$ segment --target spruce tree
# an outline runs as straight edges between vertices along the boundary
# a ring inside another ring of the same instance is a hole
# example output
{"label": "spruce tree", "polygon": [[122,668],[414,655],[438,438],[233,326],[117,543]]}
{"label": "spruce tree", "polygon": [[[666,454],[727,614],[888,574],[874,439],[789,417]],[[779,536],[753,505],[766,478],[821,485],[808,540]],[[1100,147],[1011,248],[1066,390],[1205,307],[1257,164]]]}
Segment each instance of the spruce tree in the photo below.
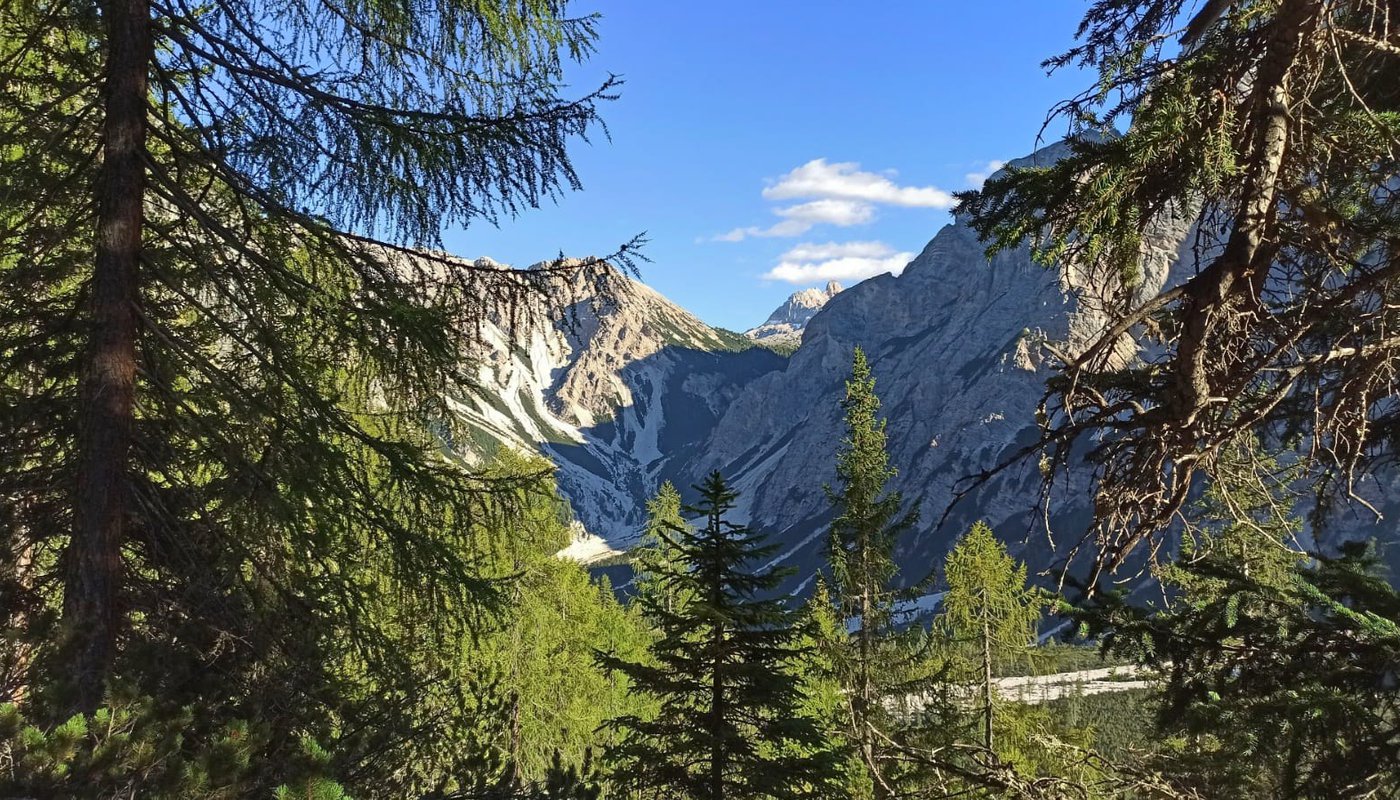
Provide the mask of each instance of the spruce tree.
{"label": "spruce tree", "polygon": [[1102,637],[1108,648],[1160,671],[1164,679],[1156,732],[1164,744],[1151,766],[1181,786],[1211,797],[1359,798],[1393,796],[1400,791],[1400,695],[1396,692],[1395,663],[1400,650],[1400,594],[1378,571],[1374,554],[1362,543],[1345,544],[1340,555],[1295,563],[1286,582],[1260,582],[1237,560],[1215,551],[1179,567],[1212,589],[1201,596],[1185,595],[1165,609],[1130,604],[1122,593],[1106,594],[1082,612],[1089,634]]}
{"label": "spruce tree", "polygon": [[765,564],[776,550],[761,535],[730,521],[737,495],[716,471],[696,488],[701,499],[684,511],[704,521],[698,529],[669,523],[660,534],[675,550],[677,561],[659,567],[657,578],[678,604],[669,608],[665,593],[641,595],[644,612],[660,632],[647,661],[637,661],[600,653],[600,663],[627,676],[636,690],[660,703],[655,717],[622,716],[610,724],[622,737],[607,753],[619,786],[641,797],[735,800],[739,798],[790,798],[822,796],[830,789],[834,760],[816,723],[800,712],[803,701],[796,663],[801,654],[798,613],[787,607],[788,598],[772,594],[785,573]]}
{"label": "spruce tree", "polygon": [[[1060,369],[1045,402],[1043,445],[1050,465],[1063,466],[1089,451],[1094,470],[1097,543],[1104,569],[1117,567],[1142,542],[1167,530],[1226,444],[1243,435],[1271,436],[1288,429],[1310,443],[1303,465],[1324,503],[1350,501],[1363,474],[1392,451],[1400,406],[1391,401],[1400,343],[1393,334],[1400,312],[1391,300],[1400,286],[1400,219],[1394,210],[1394,179],[1400,172],[1400,96],[1393,90],[1400,63],[1400,33],[1387,3],[1319,0],[1242,0],[1206,3],[1195,16],[1183,0],[1095,0],[1080,25],[1076,47],[1046,63],[1052,67],[1080,66],[1098,73],[1095,85],[1055,109],[1071,130],[1071,153],[1056,164],[1010,169],[959,206],[995,252],[1030,240],[1038,257],[1092,287],[1081,295],[1106,321],[1095,338],[1053,350]],[[1201,263],[1164,284],[1149,284],[1142,268],[1154,231],[1199,219],[1191,249]],[[1132,119],[1121,136],[1112,127]]]}
{"label": "spruce tree", "polygon": [[940,620],[949,638],[961,652],[963,682],[977,690],[982,745],[988,752],[996,749],[996,710],[999,699],[994,681],[996,668],[1019,656],[1024,656],[1036,640],[1036,630],[1044,604],[1041,593],[1026,584],[1026,567],[1014,561],[986,524],[978,521],[956,544],[945,559],[946,592],[942,598]]}
{"label": "spruce tree", "polygon": [[1163,743],[1151,766],[1175,782],[1210,796],[1311,797],[1380,797],[1400,790],[1400,748],[1395,747],[1397,695],[1391,665],[1400,645],[1400,597],[1379,572],[1374,555],[1364,544],[1343,545],[1340,555],[1309,554],[1297,548],[1301,522],[1293,517],[1295,467],[1282,467],[1251,438],[1233,443],[1216,464],[1210,486],[1191,511],[1202,522],[1189,532],[1178,560],[1160,571],[1165,588],[1164,603],[1132,604],[1125,592],[1108,594],[1078,612],[1088,631],[1116,655],[1129,657],[1161,674],[1162,686],[1155,734]]}
{"label": "spruce tree", "polygon": [[884,420],[878,417],[879,401],[865,352],[857,346],[843,404],[847,434],[837,458],[837,487],[826,491],[837,513],[831,527],[827,547],[837,611],[850,633],[829,655],[836,678],[846,692],[849,706],[845,734],[859,749],[874,797],[888,797],[894,792],[882,762],[883,748],[879,732],[888,735],[895,726],[888,709],[900,696],[917,690],[913,678],[919,653],[917,632],[899,633],[895,617],[897,602],[916,593],[899,585],[894,551],[899,536],[917,522],[917,510],[904,511],[901,493],[886,488],[895,471],[889,464]]}

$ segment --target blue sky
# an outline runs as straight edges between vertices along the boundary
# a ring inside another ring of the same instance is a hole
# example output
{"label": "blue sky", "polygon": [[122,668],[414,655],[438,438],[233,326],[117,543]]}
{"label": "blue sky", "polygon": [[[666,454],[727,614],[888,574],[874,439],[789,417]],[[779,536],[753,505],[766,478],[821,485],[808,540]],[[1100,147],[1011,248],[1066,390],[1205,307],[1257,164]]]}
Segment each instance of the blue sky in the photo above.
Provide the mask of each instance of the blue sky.
{"label": "blue sky", "polygon": [[557,255],[606,254],[641,231],[650,238],[642,280],[712,324],[739,330],[759,324],[790,292],[837,277],[847,284],[876,271],[900,266],[950,220],[947,193],[968,188],[991,163],[1030,153],[1049,107],[1088,85],[1084,74],[1046,76],[1039,62],[1068,47],[1085,4],[1077,0],[898,0],[860,4],[822,0],[712,0],[702,3],[644,0],[579,0],[572,10],[601,12],[599,52],[573,75],[580,92],[608,71],[625,78],[620,98],[601,109],[612,136],[576,146],[575,164],[585,188],[493,228],[485,223],[445,234],[445,245],[454,253],[523,265]]}

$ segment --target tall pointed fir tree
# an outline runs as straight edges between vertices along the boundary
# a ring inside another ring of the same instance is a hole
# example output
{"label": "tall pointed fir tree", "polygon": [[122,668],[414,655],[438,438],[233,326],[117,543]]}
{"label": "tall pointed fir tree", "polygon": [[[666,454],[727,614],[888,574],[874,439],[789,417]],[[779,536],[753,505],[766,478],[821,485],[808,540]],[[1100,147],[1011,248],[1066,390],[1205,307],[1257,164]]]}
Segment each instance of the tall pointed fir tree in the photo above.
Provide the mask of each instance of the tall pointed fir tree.
{"label": "tall pointed fir tree", "polygon": [[826,491],[837,513],[830,530],[827,549],[836,609],[850,631],[829,656],[836,678],[847,694],[846,737],[857,745],[870,785],[865,789],[878,799],[897,793],[884,764],[881,734],[889,735],[894,727],[889,704],[914,691],[920,665],[917,629],[901,634],[895,623],[897,601],[911,597],[916,591],[900,587],[894,553],[898,537],[917,522],[917,509],[904,511],[902,494],[886,488],[895,471],[889,464],[884,421],[878,415],[880,404],[866,354],[857,346],[843,404],[847,434],[837,458],[837,486]]}
{"label": "tall pointed fir tree", "polygon": [[[600,663],[627,676],[636,690],[655,699],[660,705],[655,717],[623,716],[609,724],[622,734],[620,743],[607,750],[617,784],[636,798],[728,799],[830,797],[836,759],[817,723],[800,711],[803,699],[795,667],[801,654],[799,613],[787,607],[788,598],[772,595],[785,574],[769,566],[750,571],[750,564],[764,564],[776,550],[759,535],[729,520],[737,495],[716,471],[699,486],[700,501],[684,511],[705,521],[699,529],[670,523],[661,533],[679,558],[659,566],[656,578],[668,591],[639,596],[661,637],[651,646],[649,661],[634,661],[600,653]],[[667,596],[680,601],[668,608]]]}
{"label": "tall pointed fir tree", "polygon": [[[47,714],[94,710],[114,688],[202,709],[200,732],[234,716],[266,728],[273,749],[296,750],[300,736],[339,737],[339,767],[374,786],[376,771],[393,769],[391,753],[365,751],[351,741],[393,708],[409,708],[432,675],[414,667],[399,640],[432,628],[450,640],[493,591],[477,575],[468,523],[496,488],[531,479],[478,480],[441,456],[440,438],[453,439],[446,396],[468,391],[474,324],[490,313],[512,322],[565,307],[580,290],[607,292],[618,273],[595,259],[523,271],[483,267],[432,253],[443,225],[498,219],[578,184],[566,147],[593,128],[609,87],[572,100],[560,96],[564,66],[592,52],[594,19],[570,17],[563,0],[394,4],[309,0],[13,0],[0,18],[0,420],[0,534],[17,567],[3,576],[7,618],[19,621],[20,679],[6,690]],[[381,736],[376,746],[392,749],[406,737]]]}
{"label": "tall pointed fir tree", "polygon": [[[1354,500],[1360,476],[1392,453],[1400,405],[1394,402],[1400,310],[1391,300],[1400,285],[1400,218],[1395,212],[1395,177],[1400,171],[1400,97],[1394,90],[1400,67],[1400,33],[1390,4],[1376,0],[1242,0],[1209,2],[1194,17],[1184,0],[1095,0],[1084,15],[1076,47],[1046,63],[1097,71],[1095,86],[1056,108],[1071,129],[1071,153],[1056,164],[1014,168],[963,199],[960,209],[995,251],[1031,241],[1039,258],[1071,274],[1106,322],[1093,339],[1050,353],[1060,372],[1045,402],[1047,462],[1059,468],[1089,449],[1095,467],[1096,544],[1104,570],[1120,566],[1141,542],[1160,539],[1226,445],[1241,434],[1270,436],[1289,429],[1309,443],[1302,463],[1320,488],[1321,507]],[[1147,282],[1142,266],[1155,232],[1184,225],[1199,220],[1188,249],[1200,264],[1163,283]],[[1126,134],[1116,135],[1113,125],[1132,119]]]}

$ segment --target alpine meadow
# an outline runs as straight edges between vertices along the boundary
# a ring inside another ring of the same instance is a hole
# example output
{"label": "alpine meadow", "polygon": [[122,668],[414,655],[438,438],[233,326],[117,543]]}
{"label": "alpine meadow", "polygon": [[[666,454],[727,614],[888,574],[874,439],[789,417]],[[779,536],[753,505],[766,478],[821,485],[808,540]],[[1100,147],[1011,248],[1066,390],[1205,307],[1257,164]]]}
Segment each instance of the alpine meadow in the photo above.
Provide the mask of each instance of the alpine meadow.
{"label": "alpine meadow", "polygon": [[900,0],[859,9],[833,0],[656,4],[603,0],[0,0],[0,778],[0,798],[112,800],[1218,800],[1381,800],[1400,790],[1400,151],[1400,3],[1395,0],[1092,0],[953,4]]}

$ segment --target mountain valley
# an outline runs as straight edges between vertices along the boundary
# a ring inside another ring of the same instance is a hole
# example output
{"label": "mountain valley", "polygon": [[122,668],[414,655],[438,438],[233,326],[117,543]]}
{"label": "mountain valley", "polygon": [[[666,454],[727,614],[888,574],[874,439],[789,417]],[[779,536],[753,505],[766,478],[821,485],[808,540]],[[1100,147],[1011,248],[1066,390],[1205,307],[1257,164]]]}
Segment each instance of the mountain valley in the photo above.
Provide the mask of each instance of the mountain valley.
{"label": "mountain valley", "polygon": [[[711,470],[720,470],[740,491],[740,520],[777,536],[783,547],[780,560],[798,568],[792,588],[802,589],[819,560],[822,527],[831,517],[822,487],[834,479],[834,457],[843,434],[840,403],[855,346],[868,353],[889,427],[894,487],[922,508],[921,520],[900,547],[905,581],[916,582],[973,520],[986,519],[1019,556],[1044,567],[1057,557],[1053,544],[1083,532],[1089,512],[1082,485],[1059,485],[1043,504],[1041,477],[1032,459],[1004,471],[949,509],[960,482],[1000,463],[1039,435],[1034,416],[1048,372],[1042,366],[1045,342],[1072,351],[1101,325],[1092,299],[1101,288],[1078,276],[1038,266],[1024,247],[988,260],[971,229],[959,219],[944,227],[899,275],[879,275],[842,291],[838,284],[800,292],[745,338],[710,327],[651,289],[631,281],[616,307],[588,310],[574,323],[532,330],[522,342],[493,327],[491,350],[478,366],[482,394],[454,405],[479,433],[480,447],[495,443],[536,450],[558,465],[558,483],[586,533],[570,552],[585,560],[600,558],[637,541],[647,500],[663,480],[685,490]],[[1141,292],[1156,292],[1190,257],[1186,221],[1164,224],[1145,245]],[[1065,151],[1054,144],[1014,164],[1048,163]],[[787,358],[755,344],[774,341],[800,343]]]}

